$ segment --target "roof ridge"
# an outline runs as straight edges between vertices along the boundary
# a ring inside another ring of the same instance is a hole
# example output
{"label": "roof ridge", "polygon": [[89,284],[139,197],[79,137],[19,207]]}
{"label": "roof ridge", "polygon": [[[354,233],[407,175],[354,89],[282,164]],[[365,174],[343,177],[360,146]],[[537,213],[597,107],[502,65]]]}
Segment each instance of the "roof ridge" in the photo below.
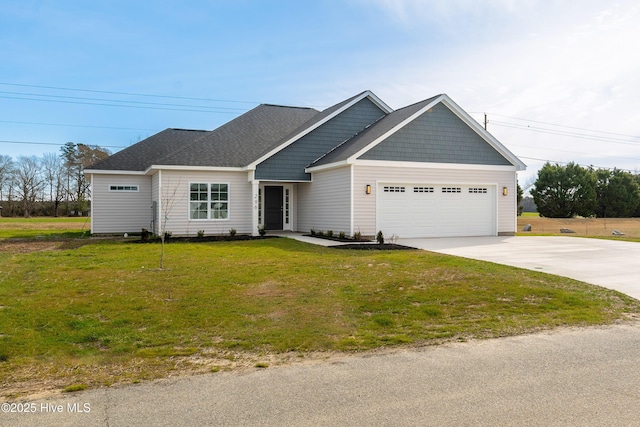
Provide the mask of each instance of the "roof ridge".
{"label": "roof ridge", "polygon": [[290,108],[300,109],[315,110],[315,109],[311,107],[297,106],[287,105],[277,104],[267,103],[263,103],[259,105],[271,107]]}

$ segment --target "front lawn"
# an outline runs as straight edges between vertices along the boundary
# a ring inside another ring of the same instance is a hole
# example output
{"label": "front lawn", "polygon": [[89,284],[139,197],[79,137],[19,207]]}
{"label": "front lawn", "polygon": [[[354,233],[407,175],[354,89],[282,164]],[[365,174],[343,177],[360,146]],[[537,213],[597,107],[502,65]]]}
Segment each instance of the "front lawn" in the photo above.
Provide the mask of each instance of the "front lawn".
{"label": "front lawn", "polygon": [[270,365],[288,357],[300,359],[336,352],[364,351],[386,346],[439,344],[448,341],[507,336],[563,326],[607,324],[639,315],[640,302],[616,292],[541,273],[421,251],[351,251],[319,247],[284,238],[249,241],[202,243],[167,243],[163,270],[158,269],[160,245],[118,240],[82,239],[43,247],[33,246],[37,251],[12,250],[7,240],[0,242],[0,395],[11,399],[43,388],[58,389],[70,386],[98,386],[156,378],[183,372],[211,371]]}

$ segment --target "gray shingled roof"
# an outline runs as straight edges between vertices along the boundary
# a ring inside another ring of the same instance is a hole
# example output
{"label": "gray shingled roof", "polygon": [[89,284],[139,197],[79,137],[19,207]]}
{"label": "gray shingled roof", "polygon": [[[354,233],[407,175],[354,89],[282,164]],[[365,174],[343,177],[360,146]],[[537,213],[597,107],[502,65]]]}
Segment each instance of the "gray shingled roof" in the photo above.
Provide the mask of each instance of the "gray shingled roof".
{"label": "gray shingled roof", "polygon": [[207,166],[226,167],[241,167],[246,166],[279,145],[289,134],[311,118],[319,114],[317,110],[311,108],[289,107],[263,104],[186,145],[181,149],[162,158],[155,164],[166,165]]}
{"label": "gray shingled roof", "polygon": [[241,167],[249,164],[282,143],[285,138],[314,116],[322,114],[311,108],[292,107],[261,104],[248,112],[212,131],[202,131],[175,129],[167,129],[114,154],[106,159],[96,163],[87,169],[96,170],[113,170],[144,171],[152,165],[205,166],[224,167]]}
{"label": "gray shingled roof", "polygon": [[166,129],[118,152],[101,161],[94,164],[88,169],[101,170],[145,171],[155,160],[175,151],[197,139],[202,137],[208,132],[206,131],[175,129]]}
{"label": "gray shingled roof", "polygon": [[388,114],[350,139],[346,141],[307,167],[314,167],[346,160],[401,123],[423,108],[441,95],[437,95],[428,99],[394,111]]}

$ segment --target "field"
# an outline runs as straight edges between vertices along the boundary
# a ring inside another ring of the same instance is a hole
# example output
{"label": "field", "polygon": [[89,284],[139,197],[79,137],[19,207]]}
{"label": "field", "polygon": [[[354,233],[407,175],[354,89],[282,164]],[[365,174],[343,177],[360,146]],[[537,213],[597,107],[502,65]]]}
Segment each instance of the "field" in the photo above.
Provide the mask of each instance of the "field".
{"label": "field", "polygon": [[[546,274],[421,251],[349,251],[320,247],[282,238],[247,241],[166,244],[165,269],[158,269],[160,245],[139,243],[134,240],[69,237],[67,233],[82,235],[82,221],[69,228],[65,221],[20,221],[11,226],[3,223],[4,238],[0,240],[0,399],[24,399],[42,393],[108,386],[190,373],[263,368],[273,365],[324,359],[337,354],[378,351],[383,348],[430,345],[519,334],[560,327],[608,324],[640,318],[640,302],[613,291]],[[56,232],[55,222],[64,224]]]}
{"label": "field", "polygon": [[[615,237],[612,233],[614,229],[625,234],[621,237],[626,240],[635,240],[640,239],[640,218],[572,218],[568,219],[542,218],[536,214],[518,217],[518,231],[519,235],[537,234],[552,235],[567,235],[559,231],[563,228],[575,231],[569,235],[584,237],[619,238]],[[528,224],[531,224],[531,232],[523,232],[523,227]]]}

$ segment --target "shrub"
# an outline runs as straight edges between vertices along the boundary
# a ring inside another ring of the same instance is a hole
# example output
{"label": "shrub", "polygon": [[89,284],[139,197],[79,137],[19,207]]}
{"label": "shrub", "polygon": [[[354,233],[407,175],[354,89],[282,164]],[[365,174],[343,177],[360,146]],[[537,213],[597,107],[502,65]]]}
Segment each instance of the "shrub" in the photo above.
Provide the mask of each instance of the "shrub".
{"label": "shrub", "polygon": [[331,237],[333,236],[333,232],[332,230],[328,230],[326,233],[327,237]]}
{"label": "shrub", "polygon": [[310,229],[310,234],[311,236],[315,236],[316,234],[316,230],[313,228]]}
{"label": "shrub", "polygon": [[346,233],[342,231],[340,232],[339,233],[339,239],[345,239],[346,237]]}
{"label": "shrub", "polygon": [[384,244],[384,236],[381,230],[377,232],[376,239],[376,240],[378,244]]}
{"label": "shrub", "polygon": [[197,236],[200,238],[204,237],[205,233],[205,231],[203,230],[198,230],[197,232]]}
{"label": "shrub", "polygon": [[360,231],[356,231],[358,232],[354,232],[353,239],[358,241],[362,239],[362,236]]}
{"label": "shrub", "polygon": [[318,230],[316,234],[319,236],[324,236],[324,232],[322,230]]}
{"label": "shrub", "polygon": [[151,232],[148,230],[144,228],[142,228],[141,233],[141,239],[142,241],[146,241],[150,239],[151,235]]}
{"label": "shrub", "polygon": [[231,228],[230,230],[229,228],[229,234],[231,237],[235,237],[237,233],[237,230],[235,228]]}
{"label": "shrub", "polygon": [[264,226],[265,225],[259,225],[258,228],[258,232],[260,236],[264,236],[266,234],[266,230]]}

